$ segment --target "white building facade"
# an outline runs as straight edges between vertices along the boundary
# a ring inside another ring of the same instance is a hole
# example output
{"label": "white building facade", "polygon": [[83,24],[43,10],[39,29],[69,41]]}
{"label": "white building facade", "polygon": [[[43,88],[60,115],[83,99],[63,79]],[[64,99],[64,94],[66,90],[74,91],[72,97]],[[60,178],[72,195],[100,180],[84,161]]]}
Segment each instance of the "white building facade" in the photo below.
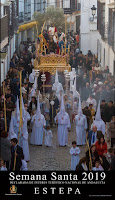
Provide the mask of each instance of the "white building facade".
{"label": "white building facade", "polygon": [[[34,20],[34,12],[39,10],[36,9],[39,9],[37,5],[37,2],[33,0],[19,0],[19,26],[30,22],[33,20]],[[27,29],[23,31],[21,31],[18,35],[18,47],[20,43],[22,41],[27,41],[27,38],[31,38],[32,42],[34,39],[34,28],[29,28],[31,29]]]}
{"label": "white building facade", "polygon": [[115,72],[115,1],[113,0],[98,0],[98,25],[99,37],[97,42],[98,60],[101,66],[104,68],[107,66],[109,66],[109,69],[112,74],[114,74]]}
{"label": "white building facade", "polygon": [[15,0],[15,2],[6,0],[1,0],[0,8],[1,10],[0,17],[1,25],[1,29],[0,46],[0,80],[0,85],[1,85],[4,79],[5,79],[10,66],[10,61],[16,49],[15,48],[15,40],[16,34],[15,36],[16,24],[17,12],[15,12],[17,8],[17,4]]}
{"label": "white building facade", "polygon": [[80,30],[80,48],[83,53],[84,54],[86,55],[89,49],[90,50],[91,50],[93,54],[97,54],[97,41],[99,37],[99,34],[97,30],[97,11],[96,9],[96,14],[93,19],[91,7],[92,9],[93,5],[97,8],[97,0],[81,0],[81,13]]}

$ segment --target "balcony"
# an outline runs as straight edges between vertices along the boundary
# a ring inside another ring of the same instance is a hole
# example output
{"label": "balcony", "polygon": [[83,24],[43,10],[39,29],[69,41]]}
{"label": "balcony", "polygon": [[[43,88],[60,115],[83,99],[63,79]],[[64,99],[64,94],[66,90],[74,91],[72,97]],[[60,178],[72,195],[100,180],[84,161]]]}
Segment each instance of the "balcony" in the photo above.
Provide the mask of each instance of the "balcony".
{"label": "balcony", "polygon": [[79,11],[81,11],[81,4],[79,3],[77,3],[76,7],[74,7],[72,8],[72,12]]}
{"label": "balcony", "polygon": [[1,41],[8,37],[8,16],[6,15],[0,19],[0,25],[1,29],[0,36],[1,34],[0,39],[0,44],[1,42]]}
{"label": "balcony", "polygon": [[115,51],[115,47],[114,46],[115,42],[114,33],[115,35],[114,30],[114,26],[111,27],[109,24],[108,29],[108,44],[112,47],[113,51]]}
{"label": "balcony", "polygon": [[71,14],[75,12],[80,12],[81,10],[81,4],[79,3],[78,2],[76,6],[73,4],[72,3],[70,8],[63,8],[64,12],[64,14]]}

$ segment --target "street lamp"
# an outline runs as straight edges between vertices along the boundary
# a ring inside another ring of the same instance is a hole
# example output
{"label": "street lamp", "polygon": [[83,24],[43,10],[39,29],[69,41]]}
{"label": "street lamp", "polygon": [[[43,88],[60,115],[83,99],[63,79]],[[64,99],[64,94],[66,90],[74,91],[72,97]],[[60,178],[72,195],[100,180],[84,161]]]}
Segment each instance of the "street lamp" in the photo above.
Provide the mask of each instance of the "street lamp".
{"label": "street lamp", "polygon": [[39,75],[40,71],[38,70],[34,70],[35,72],[35,77],[34,88],[37,89],[38,83],[37,82]]}
{"label": "street lamp", "polygon": [[41,79],[43,83],[43,94],[45,94],[45,89],[44,84],[46,80],[46,75],[44,73],[41,75]]}
{"label": "street lamp", "polygon": [[64,70],[65,82],[66,82],[65,86],[66,84],[66,93],[67,95],[68,87],[68,83],[70,80],[70,72],[69,74],[68,70]]}
{"label": "street lamp", "polygon": [[91,7],[93,19],[94,21],[94,16],[96,15],[96,11],[97,9],[94,4],[92,8]]}

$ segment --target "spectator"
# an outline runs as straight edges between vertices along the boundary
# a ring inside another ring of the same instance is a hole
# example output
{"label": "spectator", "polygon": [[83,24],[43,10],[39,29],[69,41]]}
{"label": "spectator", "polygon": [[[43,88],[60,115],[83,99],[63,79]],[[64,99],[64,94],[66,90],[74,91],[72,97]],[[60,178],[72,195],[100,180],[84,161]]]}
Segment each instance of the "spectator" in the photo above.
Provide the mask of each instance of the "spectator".
{"label": "spectator", "polygon": [[101,111],[101,116],[102,120],[106,123],[107,115],[108,115],[108,111],[106,110],[108,110],[108,106],[105,102],[105,100],[102,100],[100,107]]}
{"label": "spectator", "polygon": [[35,97],[34,96],[32,97],[28,110],[30,114],[32,111],[32,110],[36,110],[37,108],[37,101]]}
{"label": "spectator", "polygon": [[103,170],[108,170],[110,168],[110,164],[109,163],[106,159],[107,149],[107,143],[105,142],[104,135],[103,135],[99,138],[98,139],[98,140],[95,144],[98,154],[100,157],[101,163],[102,161],[102,167],[105,169]]}
{"label": "spectator", "polygon": [[3,160],[5,165],[6,165],[7,170],[9,170],[11,157],[11,145],[9,140],[8,139],[8,133],[6,131],[2,131],[0,139],[0,146],[1,152],[1,156]]}
{"label": "spectator", "polygon": [[19,98],[20,94],[20,85],[19,80],[16,80],[16,84],[14,86],[14,92],[13,93],[16,98],[18,96]]}
{"label": "spectator", "polygon": [[11,146],[12,144],[11,151],[11,163],[10,170],[13,171],[14,167],[14,160],[16,156],[16,160],[15,171],[20,171],[20,169],[22,165],[22,161],[21,160],[23,155],[23,151],[21,147],[17,144],[18,142],[17,137],[12,136],[14,137],[11,139]]}
{"label": "spectator", "polygon": [[88,82],[87,81],[86,85],[81,92],[81,96],[82,100],[86,101],[88,98],[90,94],[91,96],[92,90]]}
{"label": "spectator", "polygon": [[98,154],[98,155],[102,157],[106,155],[107,151],[107,143],[105,141],[104,136],[101,136],[101,138],[98,138],[98,142],[97,140],[95,144]]}
{"label": "spectator", "polygon": [[9,123],[11,118],[11,114],[14,109],[14,105],[12,101],[11,100],[11,95],[7,95],[6,98],[6,115],[8,119],[8,123]]}
{"label": "spectator", "polygon": [[93,95],[91,94],[90,93],[88,100],[87,98],[86,104],[88,107],[91,103],[92,105],[92,107],[95,111],[96,109],[96,104],[97,106],[96,100],[95,100]]}
{"label": "spectator", "polygon": [[87,119],[87,123],[88,127],[87,130],[91,129],[90,128],[90,124],[91,112],[88,107],[87,105],[85,108],[84,106],[83,113],[86,117]]}
{"label": "spectator", "polygon": [[91,125],[93,122],[95,114],[95,111],[93,107],[93,104],[89,104],[89,109],[91,113],[90,122],[89,128],[90,127],[91,129]]}
{"label": "spectator", "polygon": [[88,133],[89,142],[89,146],[93,145],[96,141],[97,139],[97,127],[95,126],[93,126],[91,131],[90,129]]}
{"label": "spectator", "polygon": [[111,162],[110,170],[115,170],[115,149],[113,149],[113,154]]}
{"label": "spectator", "polygon": [[109,85],[108,84],[105,88],[105,89],[102,93],[102,99],[103,99],[107,102],[109,102],[111,99],[111,93]]}
{"label": "spectator", "polygon": [[0,159],[0,171],[7,171],[7,169],[5,165],[4,166],[4,162],[3,159]]}
{"label": "spectator", "polygon": [[87,168],[86,161],[87,161],[86,157],[82,157],[84,158],[80,159],[79,163],[76,167],[76,171],[88,171],[88,166]]}
{"label": "spectator", "polygon": [[14,78],[14,74],[13,69],[11,66],[8,72],[8,76],[11,80],[12,79]]}
{"label": "spectator", "polygon": [[10,62],[10,67],[15,68],[16,67],[15,64],[15,60],[12,58]]}
{"label": "spectator", "polygon": [[85,72],[82,79],[82,87],[85,87],[87,82],[88,82],[87,74]]}
{"label": "spectator", "polygon": [[[96,160],[99,160],[99,156],[97,150],[96,151],[96,146],[94,144],[90,147],[91,159],[92,163],[92,167],[95,167],[95,164]],[[87,163],[86,161],[88,169],[89,169],[90,158],[89,151],[89,149],[86,153],[86,155]]]}
{"label": "spectator", "polygon": [[88,55],[87,53],[88,57],[92,57],[93,56],[91,50],[88,50]]}
{"label": "spectator", "polygon": [[103,167],[101,166],[100,161],[96,161],[95,163],[95,167],[92,168],[92,171],[104,171]]}
{"label": "spectator", "polygon": [[106,155],[106,159],[111,166],[112,158],[114,154],[113,148],[109,148]]}
{"label": "spectator", "polygon": [[107,139],[109,143],[110,139],[110,136],[109,125],[112,118],[113,115],[114,117],[115,113],[115,109],[113,105],[113,103],[111,100],[108,104],[106,115],[106,125]]}
{"label": "spectator", "polygon": [[7,89],[6,97],[8,95],[12,96],[11,97],[11,101],[15,104],[16,100],[16,97],[11,93],[11,89]]}
{"label": "spectator", "polygon": [[112,148],[115,144],[115,115],[114,117],[113,115],[112,120],[109,124],[108,132],[109,131],[110,132],[111,142],[111,146]]}
{"label": "spectator", "polygon": [[[0,135],[2,132],[3,131],[5,130],[5,120],[3,116],[4,115],[2,110],[1,112],[0,110]],[[1,138],[1,134],[0,136]]]}

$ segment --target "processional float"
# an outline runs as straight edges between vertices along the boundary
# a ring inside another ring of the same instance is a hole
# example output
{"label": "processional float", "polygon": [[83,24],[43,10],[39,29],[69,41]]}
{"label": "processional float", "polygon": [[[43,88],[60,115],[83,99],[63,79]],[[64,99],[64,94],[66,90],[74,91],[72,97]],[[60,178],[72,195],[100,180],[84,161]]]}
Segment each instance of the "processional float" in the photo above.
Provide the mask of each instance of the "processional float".
{"label": "processional float", "polygon": [[[67,49],[66,45],[66,41],[64,45],[65,46],[61,46],[61,52],[59,52],[59,54],[52,53],[48,54],[46,54],[46,46],[48,49],[48,45],[43,35],[43,30],[46,22],[44,22],[41,32],[41,34],[39,36],[40,40],[40,44],[36,45],[36,57],[34,61],[34,69],[44,73],[44,72],[48,72],[52,75],[54,75],[56,73],[56,69],[59,72],[64,72],[64,70],[68,70],[69,73],[71,70],[71,66],[69,64],[69,56],[70,48],[69,44]],[[66,21],[65,23],[65,30],[66,28]],[[66,35],[66,29],[65,31],[65,37]]]}

